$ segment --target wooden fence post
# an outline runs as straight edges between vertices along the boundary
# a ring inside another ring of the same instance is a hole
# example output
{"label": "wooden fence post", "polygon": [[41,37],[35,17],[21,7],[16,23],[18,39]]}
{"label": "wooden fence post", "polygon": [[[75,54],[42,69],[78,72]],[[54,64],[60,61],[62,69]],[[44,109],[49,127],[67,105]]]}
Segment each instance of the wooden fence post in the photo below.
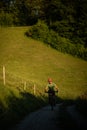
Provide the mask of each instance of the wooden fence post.
{"label": "wooden fence post", "polygon": [[34,96],[36,93],[36,87],[34,83]]}
{"label": "wooden fence post", "polygon": [[24,90],[26,90],[26,80],[24,83]]}
{"label": "wooden fence post", "polygon": [[3,66],[3,84],[5,85],[6,84],[5,77],[5,66]]}

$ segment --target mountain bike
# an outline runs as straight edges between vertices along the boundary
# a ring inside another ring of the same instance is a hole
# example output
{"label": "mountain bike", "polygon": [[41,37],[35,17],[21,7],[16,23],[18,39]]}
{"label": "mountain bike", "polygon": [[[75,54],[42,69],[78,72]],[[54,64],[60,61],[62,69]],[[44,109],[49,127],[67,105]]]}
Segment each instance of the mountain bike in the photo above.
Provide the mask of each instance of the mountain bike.
{"label": "mountain bike", "polygon": [[51,111],[52,109],[53,111],[56,104],[56,97],[55,93],[57,92],[58,94],[58,91],[49,91],[45,93],[48,93],[49,103],[51,107]]}

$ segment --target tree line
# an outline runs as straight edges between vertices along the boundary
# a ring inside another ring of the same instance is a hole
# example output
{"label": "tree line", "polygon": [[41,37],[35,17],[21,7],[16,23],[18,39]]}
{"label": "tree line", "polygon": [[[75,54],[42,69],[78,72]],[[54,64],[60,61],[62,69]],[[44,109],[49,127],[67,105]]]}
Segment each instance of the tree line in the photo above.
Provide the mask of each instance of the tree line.
{"label": "tree line", "polygon": [[32,26],[38,23],[39,20],[44,21],[47,25],[48,27],[54,31],[61,37],[69,39],[74,44],[80,44],[84,46],[84,48],[87,48],[87,0],[3,0],[1,1],[0,2],[0,25],[3,26]]}

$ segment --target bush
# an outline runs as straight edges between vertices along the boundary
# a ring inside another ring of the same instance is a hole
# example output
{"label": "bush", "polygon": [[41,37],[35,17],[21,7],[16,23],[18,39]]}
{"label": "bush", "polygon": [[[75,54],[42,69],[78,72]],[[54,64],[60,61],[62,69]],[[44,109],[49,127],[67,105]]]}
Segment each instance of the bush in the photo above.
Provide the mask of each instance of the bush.
{"label": "bush", "polygon": [[55,31],[51,30],[49,30],[49,33],[47,37],[47,42],[46,40],[47,44],[48,44],[52,47],[56,49],[57,49],[58,44],[57,44],[59,40],[59,36]]}
{"label": "bush", "polygon": [[33,28],[29,29],[28,34],[30,36],[35,39],[45,42],[47,42],[47,35],[49,34],[49,30],[47,25],[42,21],[40,21],[35,25],[31,27]]}
{"label": "bush", "polygon": [[62,53],[67,53],[72,55],[75,56],[82,58],[85,60],[87,60],[87,49],[85,49],[84,45],[80,44],[75,44],[72,42],[67,38],[59,36],[59,34],[51,29],[49,29],[47,25],[42,21],[39,21],[36,25],[32,26],[31,29],[28,30],[28,32],[26,32],[26,35],[31,37],[37,40],[43,41],[45,43],[58,50],[59,51],[64,52]]}
{"label": "bush", "polygon": [[65,20],[60,21],[62,22],[58,21],[54,22],[51,26],[51,27],[54,31],[58,32],[60,36],[68,38],[71,38],[72,37],[74,28],[73,27],[72,28],[70,24],[69,26],[69,23]]}

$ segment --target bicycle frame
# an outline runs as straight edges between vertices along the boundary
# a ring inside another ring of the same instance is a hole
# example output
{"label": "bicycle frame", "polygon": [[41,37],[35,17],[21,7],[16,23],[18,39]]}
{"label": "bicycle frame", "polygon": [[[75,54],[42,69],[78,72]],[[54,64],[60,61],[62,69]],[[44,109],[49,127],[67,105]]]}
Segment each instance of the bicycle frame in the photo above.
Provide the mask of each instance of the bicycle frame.
{"label": "bicycle frame", "polygon": [[56,95],[55,97],[55,92],[59,92],[57,91],[49,91],[45,93],[48,93],[49,99],[49,103],[51,107],[51,110],[53,110],[55,105],[56,105],[56,100],[55,102]]}

